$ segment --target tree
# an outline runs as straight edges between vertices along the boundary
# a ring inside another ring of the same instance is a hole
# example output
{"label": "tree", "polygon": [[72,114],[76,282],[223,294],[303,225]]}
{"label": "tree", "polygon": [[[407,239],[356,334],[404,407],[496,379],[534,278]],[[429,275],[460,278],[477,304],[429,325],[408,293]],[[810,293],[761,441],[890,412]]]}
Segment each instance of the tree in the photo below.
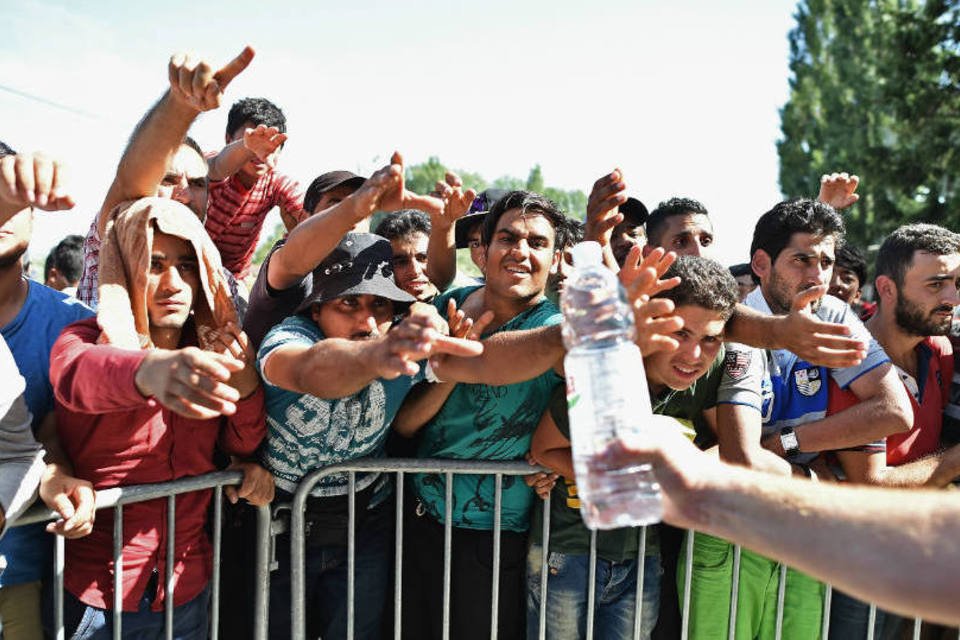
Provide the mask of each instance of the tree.
{"label": "tree", "polygon": [[781,111],[782,140],[778,142],[781,190],[788,196],[815,194],[820,174],[843,170],[861,175],[860,201],[845,214],[850,241],[865,248],[875,244],[899,224],[921,220],[960,228],[960,197],[954,179],[960,169],[960,158],[955,150],[960,139],[960,58],[958,14],[959,0],[932,0],[924,3],[906,0],[803,0],[797,7],[795,28],[790,32],[791,97]]}

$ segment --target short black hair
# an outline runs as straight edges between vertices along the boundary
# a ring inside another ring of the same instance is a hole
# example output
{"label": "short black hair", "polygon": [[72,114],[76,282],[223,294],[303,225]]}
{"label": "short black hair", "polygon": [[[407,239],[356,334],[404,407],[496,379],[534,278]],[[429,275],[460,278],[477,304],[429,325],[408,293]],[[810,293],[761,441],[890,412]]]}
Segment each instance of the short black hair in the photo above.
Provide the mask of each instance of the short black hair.
{"label": "short black hair", "polygon": [[699,201],[690,198],[674,197],[660,203],[654,211],[650,213],[646,221],[646,234],[652,245],[659,246],[661,234],[668,218],[680,215],[687,215],[692,214],[709,216],[708,211]]}
{"label": "short black hair", "polygon": [[729,270],[732,276],[735,278],[745,275],[751,275],[753,274],[751,265],[748,263],[739,263],[741,264],[736,264],[729,267]]}
{"label": "short black hair", "polygon": [[793,235],[797,233],[808,233],[817,237],[835,236],[838,246],[842,244],[845,232],[845,228],[842,218],[830,205],[814,200],[803,198],[797,198],[780,202],[769,211],[763,214],[756,224],[750,250],[751,259],[759,249],[765,251],[773,263],[790,242]]}
{"label": "short black hair", "polygon": [[558,205],[548,198],[536,193],[520,190],[510,192],[498,199],[484,217],[481,232],[482,241],[485,246],[489,246],[498,224],[499,220],[505,212],[514,209],[520,209],[523,213],[527,213],[543,215],[551,225],[555,232],[554,250],[561,250],[567,243],[565,227],[565,221],[566,217]]}
{"label": "short black hair", "polygon": [[658,293],[653,297],[671,299],[677,307],[687,305],[696,306],[712,311],[719,311],[724,322],[731,317],[739,300],[739,291],[736,281],[727,268],[716,262],[705,257],[680,255],[663,276],[667,279],[680,276],[680,282],[676,287]]}
{"label": "short black hair", "polygon": [[902,286],[906,271],[912,263],[915,251],[922,251],[935,255],[946,255],[960,253],[960,235],[937,225],[921,223],[900,226],[883,241],[878,253],[876,263],[876,276],[884,275],[890,277],[898,287]]}
{"label": "short black hair", "polygon": [[0,141],[0,158],[9,155],[16,155],[16,151],[12,148],[2,141]]}
{"label": "short black hair", "polygon": [[262,124],[269,127],[275,127],[282,133],[286,133],[286,119],[281,109],[265,98],[243,98],[234,103],[229,111],[226,128],[226,136],[231,136],[242,126],[247,122],[257,126]]}
{"label": "short black hair", "polygon": [[405,209],[388,213],[378,224],[374,233],[390,240],[405,237],[417,232],[425,234],[429,237],[431,230],[431,222],[428,214],[422,211],[414,209]]}
{"label": "short black hair", "polygon": [[83,236],[77,235],[67,235],[50,252],[45,263],[44,280],[49,276],[50,267],[55,268],[69,283],[74,284],[80,280],[83,268]]}
{"label": "short black hair", "polygon": [[[562,234],[558,234],[558,241],[557,248],[565,250],[570,248],[574,245],[583,241],[585,234],[585,226],[584,222],[568,216],[564,216]],[[561,240],[563,244],[558,244]]]}
{"label": "short black hair", "polygon": [[851,244],[844,243],[836,252],[834,268],[843,268],[852,271],[857,277],[861,286],[866,285],[868,275],[866,258],[860,250]]}

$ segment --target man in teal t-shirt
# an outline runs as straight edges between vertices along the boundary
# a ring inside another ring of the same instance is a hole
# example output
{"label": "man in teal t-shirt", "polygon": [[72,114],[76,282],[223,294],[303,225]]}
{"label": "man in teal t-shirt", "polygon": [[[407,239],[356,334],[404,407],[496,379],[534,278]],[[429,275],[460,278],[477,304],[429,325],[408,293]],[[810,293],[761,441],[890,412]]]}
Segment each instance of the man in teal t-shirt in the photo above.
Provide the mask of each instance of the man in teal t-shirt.
{"label": "man in teal t-shirt", "polygon": [[[559,333],[560,311],[544,297],[549,272],[556,267],[562,242],[563,215],[552,202],[535,194],[516,190],[503,196],[484,217],[482,236],[485,249],[485,285],[458,289],[439,297],[434,303],[444,313],[451,298],[469,319],[479,320],[486,314],[493,329],[483,335],[485,353],[477,359],[430,360],[439,378],[464,382],[429,384],[412,392],[393,426],[403,435],[413,435],[422,427],[422,440],[417,454],[421,457],[478,460],[521,460],[529,449],[532,434],[548,402],[551,390],[563,380],[557,371],[563,352]],[[416,507],[406,535],[419,541],[408,557],[405,569],[404,633],[410,637],[441,638],[443,578],[443,522],[449,505],[453,532],[451,567],[451,638],[490,637],[495,480],[492,476],[455,475],[451,505],[446,504],[445,476],[419,473],[415,478]],[[503,476],[498,622],[499,638],[523,637],[523,590],[527,527],[533,491],[518,477]]]}

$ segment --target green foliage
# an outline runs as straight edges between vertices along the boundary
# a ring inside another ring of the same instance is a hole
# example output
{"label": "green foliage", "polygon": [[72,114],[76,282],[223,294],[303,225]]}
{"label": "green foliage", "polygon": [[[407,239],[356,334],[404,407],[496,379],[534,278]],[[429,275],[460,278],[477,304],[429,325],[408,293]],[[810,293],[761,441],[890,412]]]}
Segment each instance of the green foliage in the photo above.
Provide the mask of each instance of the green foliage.
{"label": "green foliage", "polygon": [[781,190],[788,196],[814,194],[821,174],[842,170],[861,176],[860,201],[845,214],[850,241],[864,248],[876,243],[897,226],[912,221],[926,221],[960,229],[960,194],[956,181],[960,171],[960,31],[960,0],[802,0],[797,7],[795,28],[789,33],[791,81],[791,96],[781,112],[782,139],[778,144]]}
{"label": "green foliage", "polygon": [[261,265],[266,258],[275,243],[283,237],[285,233],[285,226],[281,223],[276,224],[272,232],[265,238],[261,237],[260,243],[254,254],[252,261],[254,265]]}
{"label": "green foliage", "polygon": [[[428,194],[433,191],[436,183],[444,180],[449,169],[441,163],[438,157],[432,156],[424,163],[408,166],[405,175],[405,184],[407,189],[420,194]],[[454,170],[463,181],[465,188],[472,188],[479,192],[487,188],[487,183],[479,174],[465,171]]]}

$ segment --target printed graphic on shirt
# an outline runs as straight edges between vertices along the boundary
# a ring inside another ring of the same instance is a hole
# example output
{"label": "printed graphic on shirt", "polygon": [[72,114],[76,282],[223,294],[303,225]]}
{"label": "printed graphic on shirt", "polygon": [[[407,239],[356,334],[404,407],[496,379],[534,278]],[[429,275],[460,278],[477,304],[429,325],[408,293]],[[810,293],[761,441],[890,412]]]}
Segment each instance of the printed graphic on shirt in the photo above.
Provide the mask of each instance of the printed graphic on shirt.
{"label": "printed graphic on shirt", "polygon": [[725,355],[724,360],[724,367],[727,374],[734,379],[739,379],[746,375],[751,363],[753,355],[753,351],[749,350],[728,350]]}
{"label": "printed graphic on shirt", "polygon": [[805,369],[801,369],[794,372],[796,386],[799,392],[805,396],[814,396],[820,390],[822,382],[819,368],[815,367]]}

